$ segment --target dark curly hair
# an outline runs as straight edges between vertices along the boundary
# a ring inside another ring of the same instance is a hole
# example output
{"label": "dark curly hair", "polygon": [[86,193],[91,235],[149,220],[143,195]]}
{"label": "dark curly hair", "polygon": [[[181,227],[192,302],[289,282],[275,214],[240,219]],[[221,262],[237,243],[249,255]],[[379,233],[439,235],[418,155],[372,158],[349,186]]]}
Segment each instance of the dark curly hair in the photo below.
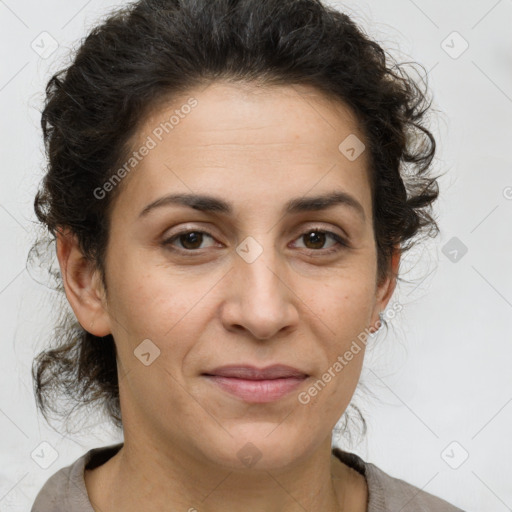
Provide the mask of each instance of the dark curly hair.
{"label": "dark curly hair", "polygon": [[[369,174],[373,205],[373,222],[378,259],[378,280],[390,275],[392,250],[408,251],[423,232],[432,237],[440,232],[431,209],[439,193],[437,178],[429,174],[436,146],[434,137],[424,123],[431,102],[410,75],[376,42],[370,39],[347,15],[323,4],[318,0],[142,0],[111,12],[82,42],[70,66],[54,74],[47,85],[41,120],[48,166],[34,203],[36,216],[46,228],[46,240],[54,243],[57,231],[65,226],[76,236],[83,254],[99,268],[105,286],[104,260],[111,206],[122,187],[118,187],[101,200],[93,192],[105,183],[133,150],[133,141],[144,118],[173,96],[218,80],[264,85],[308,85],[348,106],[355,113],[363,131],[370,162]],[[100,339],[83,329],[69,309],[61,318],[55,332],[55,345],[39,354],[33,362],[32,373],[37,404],[46,419],[48,410],[63,413],[55,406],[54,397],[65,396],[76,406],[101,404],[115,426],[122,427],[114,338],[110,335]],[[36,257],[41,246],[39,241],[34,247]]]}

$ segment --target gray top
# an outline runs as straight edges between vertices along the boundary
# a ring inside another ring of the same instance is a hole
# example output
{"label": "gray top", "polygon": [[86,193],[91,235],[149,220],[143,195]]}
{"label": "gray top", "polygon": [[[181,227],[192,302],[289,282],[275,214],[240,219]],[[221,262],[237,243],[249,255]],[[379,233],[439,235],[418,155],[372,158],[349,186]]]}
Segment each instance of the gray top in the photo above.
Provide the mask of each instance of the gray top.
{"label": "gray top", "polygon": [[[333,454],[346,464],[365,476],[369,492],[367,512],[465,512],[451,504],[400,479],[392,477],[371,463],[367,463],[356,454],[344,451],[339,448],[332,448]],[[124,443],[120,443],[112,445],[91,449],[70,465],[59,470],[48,479],[37,495],[30,512],[94,512],[87,493],[84,480],[84,468],[91,469],[102,464],[118,452]]]}

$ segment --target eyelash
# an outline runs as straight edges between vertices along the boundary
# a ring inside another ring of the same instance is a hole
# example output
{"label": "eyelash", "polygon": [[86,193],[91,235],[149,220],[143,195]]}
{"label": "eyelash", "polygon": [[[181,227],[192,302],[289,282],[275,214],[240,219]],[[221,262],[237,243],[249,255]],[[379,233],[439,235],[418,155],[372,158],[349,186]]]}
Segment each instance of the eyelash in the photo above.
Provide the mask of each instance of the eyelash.
{"label": "eyelash", "polygon": [[[324,234],[329,236],[337,242],[338,244],[328,249],[306,249],[306,253],[309,255],[317,255],[318,252],[321,255],[328,255],[336,253],[344,249],[349,247],[349,244],[341,237],[335,233],[318,227],[311,227],[297,238],[300,238],[309,233],[314,232],[320,234]],[[162,246],[178,253],[185,254],[200,253],[202,249],[183,249],[172,246],[172,242],[180,238],[181,236],[192,233],[196,233],[205,234],[213,239],[215,237],[206,231],[192,229],[188,229],[178,233],[169,238],[165,239],[162,243]]]}

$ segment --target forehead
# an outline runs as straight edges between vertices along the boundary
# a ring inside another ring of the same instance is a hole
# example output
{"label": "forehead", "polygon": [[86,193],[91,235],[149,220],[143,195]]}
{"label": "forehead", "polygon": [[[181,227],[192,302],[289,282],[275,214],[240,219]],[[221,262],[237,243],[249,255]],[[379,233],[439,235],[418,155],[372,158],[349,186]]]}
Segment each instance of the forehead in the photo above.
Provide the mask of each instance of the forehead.
{"label": "forehead", "polygon": [[[154,109],[143,123],[132,146],[135,151],[145,145],[151,147],[123,183],[125,200],[133,206],[153,200],[164,193],[208,192],[215,196],[229,197],[234,201],[247,206],[267,198],[280,206],[290,197],[305,196],[310,190],[313,195],[335,189],[349,191],[363,204],[368,216],[371,212],[367,152],[364,148],[364,136],[359,128],[358,119],[344,103],[331,100],[315,89],[304,85],[261,87],[220,82],[191,90]],[[359,155],[354,159],[346,150],[355,143]]]}

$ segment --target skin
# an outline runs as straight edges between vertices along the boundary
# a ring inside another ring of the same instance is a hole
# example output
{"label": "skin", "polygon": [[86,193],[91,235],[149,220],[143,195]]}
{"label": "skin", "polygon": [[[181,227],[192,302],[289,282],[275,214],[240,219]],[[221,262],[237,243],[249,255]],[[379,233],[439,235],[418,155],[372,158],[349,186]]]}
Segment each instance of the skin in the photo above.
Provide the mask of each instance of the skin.
{"label": "skin", "polygon": [[[119,453],[98,468],[85,471],[86,487],[95,511],[154,511],[172,510],[273,512],[367,510],[367,489],[364,477],[331,455],[331,432],[353,396],[363,364],[364,348],[307,404],[300,404],[296,396],[317,381],[367,328],[379,328],[379,312],[384,310],[395,288],[398,252],[393,259],[390,277],[377,284],[377,256],[373,229],[367,151],[351,162],[337,148],[350,133],[365,141],[354,115],[344,104],[332,102],[309,86],[254,87],[216,82],[205,88],[196,89],[149,115],[139,131],[136,147],[192,95],[199,103],[124,179],[113,206],[105,264],[107,292],[102,287],[98,269],[84,259],[73,236],[65,229],[59,234],[57,248],[67,297],[81,325],[96,336],[113,334],[118,352],[118,370],[125,443]],[[295,367],[309,375],[299,389],[273,403],[253,404],[227,394],[201,375],[219,365],[248,362],[260,367],[279,362]],[[160,206],[139,217],[144,207],[169,193],[192,193],[210,194],[231,203],[234,213],[229,216],[175,205]],[[330,193],[334,190],[347,192],[363,206],[364,218],[345,204],[324,210],[285,214],[281,211],[287,200]],[[263,252],[249,264],[234,249],[249,235],[258,241]],[[147,338],[160,349],[160,355],[147,367],[134,354],[135,348]],[[253,466],[246,466],[236,453],[251,441],[261,458]],[[321,228],[343,237],[350,245],[344,248],[328,235],[312,243],[306,235]],[[195,242],[189,237],[175,238],[171,245],[162,243],[180,231],[208,232]]]}

